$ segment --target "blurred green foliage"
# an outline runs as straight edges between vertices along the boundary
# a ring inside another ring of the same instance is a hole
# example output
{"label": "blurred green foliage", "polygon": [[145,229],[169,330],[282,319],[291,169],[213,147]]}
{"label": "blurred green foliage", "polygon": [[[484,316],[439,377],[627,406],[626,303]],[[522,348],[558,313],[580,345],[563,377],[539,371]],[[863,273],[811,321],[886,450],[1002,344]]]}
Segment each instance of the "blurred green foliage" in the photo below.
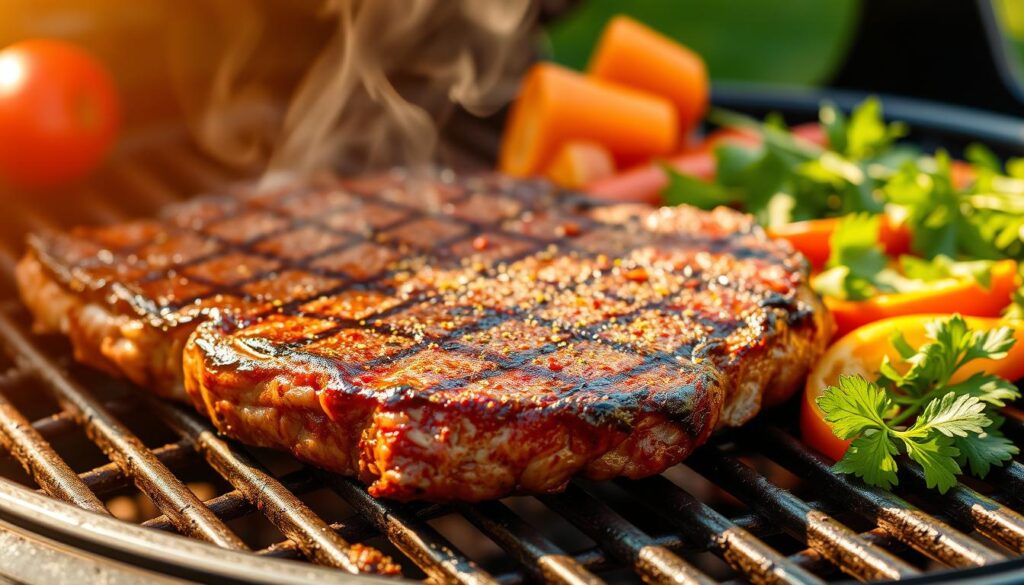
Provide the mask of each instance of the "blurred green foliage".
{"label": "blurred green foliage", "polygon": [[680,41],[704,56],[713,79],[769,82],[810,85],[827,82],[843,60],[858,24],[860,0],[582,0],[575,8],[549,27],[545,47],[553,60],[577,69],[584,69],[591,50],[607,20],[618,12],[628,14]]}

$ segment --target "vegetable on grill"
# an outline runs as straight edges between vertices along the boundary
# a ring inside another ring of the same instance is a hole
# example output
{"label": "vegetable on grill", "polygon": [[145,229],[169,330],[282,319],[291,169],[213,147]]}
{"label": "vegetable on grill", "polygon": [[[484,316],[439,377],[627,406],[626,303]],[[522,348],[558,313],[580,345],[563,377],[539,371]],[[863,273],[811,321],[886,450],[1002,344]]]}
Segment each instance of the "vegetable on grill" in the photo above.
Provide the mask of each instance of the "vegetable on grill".
{"label": "vegetable on grill", "polygon": [[504,133],[499,156],[499,170],[514,176],[525,176],[543,173],[563,143],[571,141],[591,141],[599,143],[609,150],[619,163],[637,162],[671,153],[678,146],[679,138],[676,109],[666,98],[594,78],[548,63],[534,65],[523,81],[519,95],[511,110]]}
{"label": "vegetable on grill", "polygon": [[705,65],[701,57],[679,43],[628,17],[620,15],[612,19],[605,28],[588,66],[588,71],[592,76],[635,88],[668,98],[675,105],[681,130],[684,134],[697,126],[707,109],[709,94],[709,80]]}
{"label": "vegetable on grill", "polygon": [[[923,467],[927,486],[945,492],[956,484],[958,475],[967,471],[983,479],[993,466],[1005,465],[1020,450],[998,430],[1003,421],[997,409],[1020,397],[1018,388],[1006,378],[1020,376],[1022,352],[1016,343],[1021,335],[1001,321],[965,318],[958,315],[946,318],[915,316],[880,322],[860,330],[831,347],[809,377],[802,419],[803,437],[815,447],[838,460],[835,470],[856,475],[869,484],[888,489],[898,483],[896,455],[903,453]],[[822,421],[832,430],[835,440],[822,433]]]}
{"label": "vegetable on grill", "polygon": [[564,144],[560,147],[552,162],[547,168],[546,175],[552,182],[561,187],[569,189],[579,189],[589,183],[612,175],[615,170],[614,160],[610,152],[599,143],[584,141],[572,141]]}

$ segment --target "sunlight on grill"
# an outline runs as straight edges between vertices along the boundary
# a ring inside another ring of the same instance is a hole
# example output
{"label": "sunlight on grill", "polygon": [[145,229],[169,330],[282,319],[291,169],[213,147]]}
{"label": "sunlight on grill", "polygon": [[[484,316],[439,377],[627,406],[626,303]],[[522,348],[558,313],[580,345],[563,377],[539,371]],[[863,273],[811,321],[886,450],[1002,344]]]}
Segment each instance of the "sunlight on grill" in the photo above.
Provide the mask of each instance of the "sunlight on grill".
{"label": "sunlight on grill", "polygon": [[[582,585],[627,579],[694,584],[744,580],[755,583],[818,583],[846,576],[864,580],[904,578],[945,568],[988,565],[1024,552],[1024,517],[1018,512],[1024,490],[1024,469],[1015,462],[983,483],[971,480],[941,496],[922,489],[921,471],[910,465],[895,494],[868,487],[848,476],[831,473],[829,464],[770,421],[724,436],[666,475],[641,480],[600,483],[578,480],[564,494],[461,505],[399,504],[370,497],[363,486],[353,480],[303,466],[286,456],[220,439],[205,421],[175,405],[151,399],[122,383],[72,363],[65,341],[32,336],[25,311],[12,297],[11,270],[24,232],[86,222],[109,222],[152,213],[165,204],[239,179],[180,143],[160,144],[125,155],[87,187],[92,204],[56,210],[36,201],[12,206],[3,222],[10,227],[0,254],[5,300],[0,310],[0,339],[7,351],[0,363],[0,439],[25,473],[10,461],[0,462],[0,515],[74,537],[89,549],[109,551],[179,576],[227,576],[265,582],[341,580],[340,571],[387,570],[368,561],[362,542],[392,556],[405,577],[443,582],[517,584],[531,579]],[[494,149],[494,134],[487,126],[467,126],[445,146],[459,160],[483,164]],[[1020,436],[1021,422],[1010,417],[1006,432]],[[16,484],[72,505],[58,506]],[[280,560],[301,559],[330,570]],[[167,533],[186,535],[194,540],[167,537]]]}

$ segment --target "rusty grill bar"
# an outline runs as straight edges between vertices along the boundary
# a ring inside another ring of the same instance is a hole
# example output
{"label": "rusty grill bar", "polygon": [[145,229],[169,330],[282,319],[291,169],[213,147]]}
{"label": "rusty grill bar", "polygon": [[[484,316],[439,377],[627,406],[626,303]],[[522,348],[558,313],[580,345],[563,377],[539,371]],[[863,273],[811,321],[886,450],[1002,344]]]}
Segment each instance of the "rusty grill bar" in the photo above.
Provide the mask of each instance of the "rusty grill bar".
{"label": "rusty grill bar", "polygon": [[[13,203],[7,215],[9,237],[0,242],[0,286],[6,299],[0,307],[0,342],[7,351],[0,359],[0,444],[27,473],[24,478],[8,463],[0,488],[17,481],[86,511],[124,517],[124,502],[149,510],[133,521],[155,533],[178,533],[244,554],[243,559],[270,560],[285,572],[308,566],[273,559],[302,559],[341,572],[356,572],[352,554],[355,542],[380,547],[402,564],[407,577],[468,584],[544,581],[580,585],[631,578],[648,582],[709,583],[737,580],[761,584],[812,584],[846,576],[864,580],[905,578],[953,568],[989,566],[1024,554],[1024,467],[1018,462],[993,474],[988,483],[970,481],[941,496],[924,492],[919,470],[910,464],[895,495],[830,472],[828,464],[782,428],[764,424],[724,437],[666,476],[605,484],[577,481],[563,494],[469,505],[408,505],[372,499],[359,483],[219,438],[200,417],[175,405],[159,402],[71,363],[64,341],[36,338],[28,331],[26,313],[14,299],[12,274],[24,232],[87,222],[110,222],[148,213],[195,192],[213,189],[236,178],[180,144],[123,156],[92,184],[75,193],[66,208],[52,212],[46,202]],[[493,152],[493,132],[476,130],[471,137],[452,142],[460,154]],[[38,392],[52,399],[53,409],[41,413],[24,395]],[[74,439],[85,435],[101,455],[78,456]],[[142,411],[153,419],[157,437],[135,422]],[[224,568],[240,580],[254,579],[255,569]],[[1011,437],[1024,434],[1014,412],[1007,425]],[[266,532],[281,535],[266,542]]]}

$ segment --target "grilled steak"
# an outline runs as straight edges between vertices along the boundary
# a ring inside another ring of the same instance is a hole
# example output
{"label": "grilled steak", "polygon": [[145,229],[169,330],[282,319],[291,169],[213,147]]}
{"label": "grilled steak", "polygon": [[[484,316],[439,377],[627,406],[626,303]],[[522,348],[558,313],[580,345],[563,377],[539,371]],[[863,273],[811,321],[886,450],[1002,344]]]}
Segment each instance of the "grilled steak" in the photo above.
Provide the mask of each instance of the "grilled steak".
{"label": "grilled steak", "polygon": [[480,500],[519,491],[559,491],[576,472],[595,478],[650,476],[680,461],[720,426],[736,426],[792,393],[831,335],[831,320],[806,284],[805,262],[786,243],[770,242],[749,217],[735,211],[603,205],[552,191],[546,184],[488,176],[418,180],[396,173],[354,181],[326,180],[263,192],[208,199],[170,210],[162,220],[36,236],[18,270],[22,292],[40,330],[67,332],[80,359],[176,398],[187,398],[224,433],[244,442],[289,450],[304,461],[364,479],[374,495],[401,499]]}

